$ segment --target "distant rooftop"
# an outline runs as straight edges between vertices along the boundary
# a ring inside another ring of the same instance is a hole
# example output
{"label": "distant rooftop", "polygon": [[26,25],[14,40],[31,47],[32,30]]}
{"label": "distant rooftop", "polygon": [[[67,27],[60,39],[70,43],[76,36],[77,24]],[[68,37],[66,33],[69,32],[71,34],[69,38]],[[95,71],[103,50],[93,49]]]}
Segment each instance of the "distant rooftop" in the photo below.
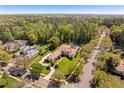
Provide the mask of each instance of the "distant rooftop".
{"label": "distant rooftop", "polygon": [[124,61],[121,61],[120,63],[116,68],[117,71],[124,72]]}

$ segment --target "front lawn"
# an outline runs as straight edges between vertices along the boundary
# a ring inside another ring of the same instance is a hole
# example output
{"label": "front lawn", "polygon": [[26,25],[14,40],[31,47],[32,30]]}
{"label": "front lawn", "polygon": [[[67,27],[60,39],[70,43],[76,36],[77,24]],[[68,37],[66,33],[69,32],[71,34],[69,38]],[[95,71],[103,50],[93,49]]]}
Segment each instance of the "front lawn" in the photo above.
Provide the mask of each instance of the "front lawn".
{"label": "front lawn", "polygon": [[71,60],[66,57],[62,57],[63,59],[62,60],[60,59],[61,60],[58,65],[56,69],[56,71],[60,72],[61,73],[65,76],[67,75],[70,69],[76,66],[78,61],[81,59],[80,54],[81,49],[79,49],[76,56],[73,58],[71,59],[73,60]]}
{"label": "front lawn", "polygon": [[3,87],[10,88],[14,88],[18,82],[18,81],[8,76],[6,79],[1,78],[0,81],[0,87],[2,88]]}
{"label": "front lawn", "polygon": [[75,58],[74,58],[71,60],[66,57],[63,57],[63,58],[58,65],[58,68],[55,70],[61,72],[65,77],[68,73],[69,69],[75,67],[76,66],[78,61],[79,61],[80,57],[78,56]]}

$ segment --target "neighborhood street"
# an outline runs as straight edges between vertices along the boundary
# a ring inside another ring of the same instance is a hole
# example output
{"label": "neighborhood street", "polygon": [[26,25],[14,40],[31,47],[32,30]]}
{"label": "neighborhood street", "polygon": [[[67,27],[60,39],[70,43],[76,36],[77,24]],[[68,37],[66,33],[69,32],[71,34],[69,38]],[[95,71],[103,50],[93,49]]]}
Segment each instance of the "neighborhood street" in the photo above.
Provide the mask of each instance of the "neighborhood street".
{"label": "neighborhood street", "polygon": [[92,71],[96,69],[94,68],[93,63],[97,62],[96,61],[96,56],[97,56],[99,52],[101,52],[100,48],[99,50],[101,42],[104,36],[105,36],[105,31],[101,36],[97,45],[95,49],[94,47],[94,49],[93,53],[92,53],[90,58],[88,59],[87,64],[84,65],[83,69],[83,73],[80,77],[81,81],[78,83],[74,85],[74,87],[81,88],[89,88],[90,86],[90,82],[92,79],[93,78]]}

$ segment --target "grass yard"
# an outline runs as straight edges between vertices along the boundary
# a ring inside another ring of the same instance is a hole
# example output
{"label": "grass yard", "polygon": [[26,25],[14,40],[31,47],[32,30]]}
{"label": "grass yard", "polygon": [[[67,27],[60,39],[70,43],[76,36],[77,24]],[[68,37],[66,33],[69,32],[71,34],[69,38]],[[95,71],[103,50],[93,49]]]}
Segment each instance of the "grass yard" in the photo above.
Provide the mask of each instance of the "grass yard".
{"label": "grass yard", "polygon": [[43,74],[47,75],[48,74],[50,70],[47,70],[45,66],[44,66],[42,71],[40,72]]}
{"label": "grass yard", "polygon": [[33,59],[32,60],[30,66],[34,64],[39,62],[42,58],[42,57],[43,56],[39,55]]}
{"label": "grass yard", "polygon": [[32,64],[31,69],[34,69],[39,70],[40,68],[40,73],[43,74],[47,75],[48,74],[50,70],[48,70],[47,71],[46,66],[44,66],[39,63],[34,63],[36,64]]}
{"label": "grass yard", "polygon": [[111,79],[110,86],[111,84],[111,88],[124,88],[124,80],[121,80],[120,77],[116,76],[110,75]]}
{"label": "grass yard", "polygon": [[[7,79],[0,79],[0,88],[4,87],[7,88],[11,88],[15,87],[18,82],[18,81],[8,76]],[[8,82],[7,83],[7,81],[8,81]]]}
{"label": "grass yard", "polygon": [[48,45],[35,45],[34,48],[38,49],[40,51],[40,55],[44,55],[47,51],[48,53]]}
{"label": "grass yard", "polygon": [[47,47],[48,49],[48,45],[35,45],[34,48],[40,49],[44,49],[44,51]]}
{"label": "grass yard", "polygon": [[30,66],[34,64],[39,62],[43,57],[49,53],[51,52],[49,51],[47,51],[44,55],[40,56],[42,55],[39,55],[36,57],[32,59]]}
{"label": "grass yard", "polygon": [[76,66],[78,61],[80,58],[78,55],[76,58],[74,58],[71,60],[66,57],[63,57],[63,58],[59,64],[58,63],[58,68],[55,70],[61,72],[64,76],[68,74],[69,69]]}
{"label": "grass yard", "polygon": [[64,58],[59,62],[58,67],[57,69],[56,67],[56,71],[57,71],[61,73],[65,76],[67,75],[69,70],[77,65],[77,63],[80,59],[80,49],[79,49],[77,54],[76,57],[75,57],[71,60],[66,57],[62,57]]}

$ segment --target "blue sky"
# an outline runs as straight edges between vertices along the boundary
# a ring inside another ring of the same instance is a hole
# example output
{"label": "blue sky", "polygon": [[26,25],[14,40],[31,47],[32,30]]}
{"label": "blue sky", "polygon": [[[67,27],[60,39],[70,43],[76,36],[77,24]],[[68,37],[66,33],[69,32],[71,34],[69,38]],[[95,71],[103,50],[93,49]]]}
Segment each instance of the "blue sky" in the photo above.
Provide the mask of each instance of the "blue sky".
{"label": "blue sky", "polygon": [[40,14],[49,13],[66,13],[81,14],[124,14],[124,5],[0,5],[0,14],[29,14],[36,13]]}

